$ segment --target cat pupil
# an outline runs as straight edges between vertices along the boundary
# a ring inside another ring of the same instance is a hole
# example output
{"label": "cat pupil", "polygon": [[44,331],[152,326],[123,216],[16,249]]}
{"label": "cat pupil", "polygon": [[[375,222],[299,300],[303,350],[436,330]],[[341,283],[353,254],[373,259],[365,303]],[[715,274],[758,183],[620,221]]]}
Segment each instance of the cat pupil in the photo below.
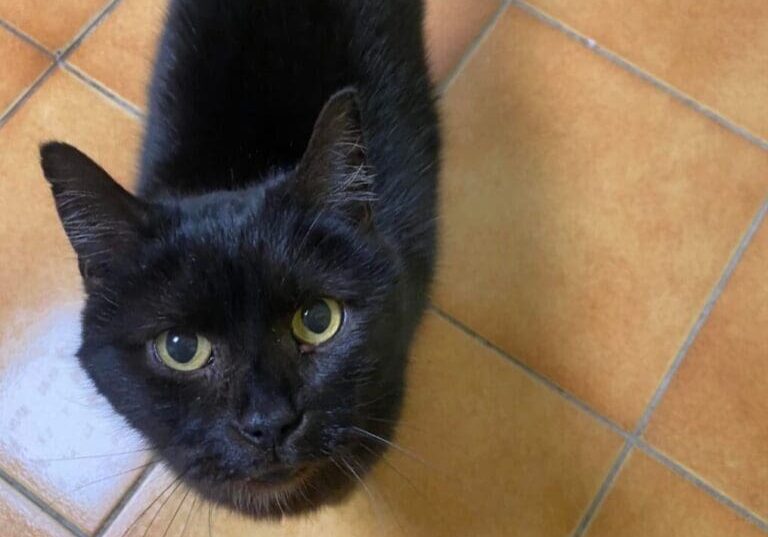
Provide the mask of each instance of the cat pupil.
{"label": "cat pupil", "polygon": [[302,313],[302,321],[307,329],[317,334],[322,334],[331,325],[331,311],[328,305],[323,300],[318,300],[306,307]]}
{"label": "cat pupil", "polygon": [[189,362],[195,357],[198,346],[198,340],[196,336],[192,334],[188,334],[174,330],[168,332],[166,340],[166,348],[169,355],[177,362],[184,364]]}

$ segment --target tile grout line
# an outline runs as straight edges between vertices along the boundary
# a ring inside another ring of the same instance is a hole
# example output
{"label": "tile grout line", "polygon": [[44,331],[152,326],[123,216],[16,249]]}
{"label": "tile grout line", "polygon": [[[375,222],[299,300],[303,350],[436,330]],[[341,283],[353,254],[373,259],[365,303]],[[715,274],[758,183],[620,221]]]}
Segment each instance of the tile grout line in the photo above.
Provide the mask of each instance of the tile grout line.
{"label": "tile grout line", "polygon": [[698,101],[681,90],[662,79],[658,78],[607,48],[550,15],[529,4],[524,0],[510,0],[511,4],[545,24],[557,30],[586,47],[601,57],[647,82],[692,109],[700,113],[712,121],[764,150],[768,150],[768,141],[755,134],[713,109]]}
{"label": "tile grout line", "polygon": [[54,509],[31,491],[24,485],[2,469],[0,467],[0,481],[4,481],[15,491],[20,494],[68,532],[77,537],[87,537],[87,534],[76,525]]}
{"label": "tile grout line", "polygon": [[742,505],[708,483],[680,464],[653,447],[640,438],[630,437],[625,443],[596,494],[595,499],[599,496],[601,500],[592,502],[588,507],[577,529],[573,532],[572,537],[582,536],[589,528],[605,498],[615,482],[632,450],[639,450],[681,478],[687,481],[696,488],[712,497],[715,501],[732,510],[736,515],[764,532],[768,535],[768,523]]}
{"label": "tile grout line", "polygon": [[53,58],[56,56],[43,45],[36,40],[30,35],[8,22],[0,18],[0,27],[6,30],[13,35],[26,43],[45,55],[46,57]]}
{"label": "tile grout line", "polygon": [[[630,435],[607,477],[590,504],[573,534],[573,537],[582,537],[588,529],[608,493],[615,478],[633,448],[639,445],[646,446],[645,452],[659,460],[662,455],[654,449],[650,448],[641,438],[654,412],[670,385],[672,379],[682,364],[691,346],[706,322],[718,299],[723,292],[747,248],[764,219],[768,210],[768,198],[762,202],[757,213],[752,219],[748,228],[740,240],[708,298],[697,319],[654,393],[635,429]],[[691,474],[680,465],[665,457],[668,467],[674,469],[676,473],[689,477],[690,482],[722,504],[732,509],[740,516],[765,531],[766,525],[757,517],[724,494],[713,488]]]}
{"label": "tile grout line", "polygon": [[725,505],[733,510],[744,519],[756,526],[768,535],[768,521],[764,520],[745,507],[721,492],[691,471],[653,447],[641,439],[637,439],[635,443],[636,448],[670,470],[696,487],[705,491],[717,501]]}
{"label": "tile grout line", "polygon": [[604,499],[608,494],[622,470],[625,462],[629,455],[633,447],[633,440],[630,436],[625,441],[621,449],[611,465],[607,474],[581,518],[575,530],[572,532],[571,537],[581,537],[588,530],[589,526],[600,508]]}
{"label": "tile grout line", "polygon": [[16,111],[51,73],[57,67],[63,69],[137,119],[143,119],[143,112],[135,105],[89,75],[67,60],[67,59],[90,33],[113,11],[122,0],[113,0],[113,2],[105,6],[77,36],[73,39],[71,43],[60,50],[52,53],[33,38],[4,20],[0,18],[0,27],[37,49],[53,62],[41,74],[18,98],[7,107],[5,111],[0,111],[0,128],[4,125]]}
{"label": "tile grout line", "polygon": [[630,438],[631,434],[623,429],[620,425],[603,415],[588,404],[553,381],[529,366],[521,360],[511,355],[493,343],[441,309],[435,304],[430,304],[429,309],[441,318],[466,335],[470,337],[483,346],[489,349],[522,372],[531,379],[556,393],[610,430],[626,440]]}
{"label": "tile grout line", "polygon": [[126,112],[132,115],[138,119],[144,119],[142,111],[132,103],[125,99],[109,88],[98,81],[92,78],[78,68],[67,61],[61,60],[59,64],[61,68],[71,74],[83,83],[102,95],[102,96],[111,101]]}
{"label": "tile grout line", "polygon": [[[113,0],[103,8],[87,23],[83,27],[70,43],[60,50],[53,53],[43,48],[47,56],[52,58],[53,62],[45,70],[5,111],[0,111],[0,129],[9,121],[23,105],[53,73],[70,54],[79,47],[82,42],[117,6],[123,0]],[[0,26],[22,39],[33,44],[37,49],[41,46],[31,38],[5,21],[0,19]]]}
{"label": "tile grout line", "polygon": [[441,97],[458,77],[485,40],[491,33],[509,6],[512,0],[501,0],[499,6],[494,14],[489,19],[478,34],[466,48],[460,59],[444,79],[435,86],[435,94]]}
{"label": "tile grout line", "polygon": [[111,0],[87,22],[69,43],[55,52],[57,57],[60,61],[66,60],[99,25],[112,13],[122,0]]}
{"label": "tile grout line", "polygon": [[111,0],[87,23],[68,45],[56,52],[56,64],[63,70],[74,76],[80,81],[131,115],[140,119],[144,118],[141,111],[134,105],[103,84],[91,77],[68,61],[69,57],[78,49],[85,39],[91,35],[108,17],[120,4],[123,0]]}
{"label": "tile grout line", "polygon": [[10,104],[4,111],[0,112],[0,129],[8,122],[39,88],[53,73],[57,68],[57,63],[54,61],[48,65],[42,73],[36,78],[32,84],[23,91],[21,93],[17,99]]}
{"label": "tile grout line", "polygon": [[157,467],[157,462],[143,469],[141,473],[138,477],[124,493],[119,500],[105,517],[95,531],[93,532],[92,537],[103,537],[134,496],[138,490],[148,479],[153,470]]}
{"label": "tile grout line", "polygon": [[757,213],[750,222],[749,226],[737,245],[717,282],[689,333],[672,362],[653,395],[638,423],[633,435],[638,438],[642,436],[646,430],[652,416],[668,389],[672,379],[680,368],[690,348],[708,319],[716,303],[721,296],[754,236],[763,222],[768,211],[768,199],[764,199]]}

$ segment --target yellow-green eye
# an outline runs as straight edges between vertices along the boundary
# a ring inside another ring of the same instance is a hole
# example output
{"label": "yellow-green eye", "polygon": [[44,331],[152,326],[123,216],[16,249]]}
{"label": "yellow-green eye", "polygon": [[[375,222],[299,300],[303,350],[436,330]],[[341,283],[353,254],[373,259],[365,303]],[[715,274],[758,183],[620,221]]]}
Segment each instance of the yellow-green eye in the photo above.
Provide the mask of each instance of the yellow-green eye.
{"label": "yellow-green eye", "polygon": [[154,341],[155,351],[164,364],[174,370],[186,372],[193,371],[201,368],[207,364],[212,354],[212,346],[209,340],[198,334],[177,329],[171,329],[160,334]]}
{"label": "yellow-green eye", "polygon": [[338,302],[329,298],[321,298],[308,303],[297,310],[292,319],[292,331],[295,337],[301,342],[312,345],[319,345],[331,339],[338,331],[342,322],[342,308]]}

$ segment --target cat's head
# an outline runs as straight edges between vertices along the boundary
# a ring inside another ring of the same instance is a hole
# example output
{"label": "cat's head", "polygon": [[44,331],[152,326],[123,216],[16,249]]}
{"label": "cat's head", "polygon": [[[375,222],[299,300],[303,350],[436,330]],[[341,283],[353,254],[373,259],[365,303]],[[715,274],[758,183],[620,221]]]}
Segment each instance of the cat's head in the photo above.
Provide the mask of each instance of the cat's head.
{"label": "cat's head", "polygon": [[413,322],[411,307],[404,303],[402,260],[375,229],[376,201],[372,194],[355,93],[350,90],[334,95],[320,115],[306,153],[297,168],[277,173],[245,190],[211,192],[150,202],[131,196],[84,154],[66,144],[50,143],[41,147],[42,163],[62,224],[77,255],[87,295],[79,360],[99,390],[185,480],[209,498],[253,515],[268,516],[299,512],[342,497],[377,458],[391,433],[401,404],[406,350]]}

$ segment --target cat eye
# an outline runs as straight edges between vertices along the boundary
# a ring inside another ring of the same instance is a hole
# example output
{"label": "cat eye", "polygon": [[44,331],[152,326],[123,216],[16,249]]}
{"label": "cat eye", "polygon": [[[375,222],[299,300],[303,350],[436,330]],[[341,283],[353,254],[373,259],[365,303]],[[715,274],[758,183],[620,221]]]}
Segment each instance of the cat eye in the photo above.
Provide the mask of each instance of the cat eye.
{"label": "cat eye", "polygon": [[331,339],[338,331],[342,323],[342,308],[339,302],[329,298],[320,298],[312,301],[304,305],[295,312],[292,321],[292,331],[294,335],[300,342],[311,345],[319,345]]}
{"label": "cat eye", "polygon": [[157,355],[164,364],[174,370],[185,372],[193,371],[201,368],[208,363],[212,354],[212,346],[209,340],[198,334],[177,329],[171,329],[160,334],[154,341],[154,348]]}

